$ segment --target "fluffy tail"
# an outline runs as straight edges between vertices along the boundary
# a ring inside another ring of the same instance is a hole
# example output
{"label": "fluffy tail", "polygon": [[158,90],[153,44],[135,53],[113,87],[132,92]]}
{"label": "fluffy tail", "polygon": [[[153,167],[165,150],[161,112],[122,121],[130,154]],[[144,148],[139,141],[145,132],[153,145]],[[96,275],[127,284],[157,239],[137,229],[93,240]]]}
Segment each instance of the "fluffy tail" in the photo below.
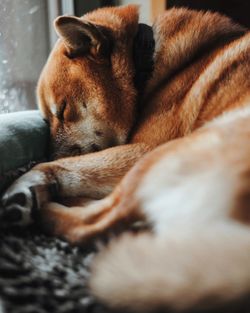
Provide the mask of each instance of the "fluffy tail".
{"label": "fluffy tail", "polygon": [[250,232],[239,225],[232,228],[228,227],[213,229],[184,232],[176,232],[163,240],[147,234],[142,234],[137,236],[127,235],[111,243],[107,249],[100,253],[93,264],[90,285],[93,294],[103,302],[114,308],[123,308],[138,312],[145,312],[152,311],[158,308],[167,308],[180,311],[192,308],[212,307],[225,302],[237,299],[250,291]]}

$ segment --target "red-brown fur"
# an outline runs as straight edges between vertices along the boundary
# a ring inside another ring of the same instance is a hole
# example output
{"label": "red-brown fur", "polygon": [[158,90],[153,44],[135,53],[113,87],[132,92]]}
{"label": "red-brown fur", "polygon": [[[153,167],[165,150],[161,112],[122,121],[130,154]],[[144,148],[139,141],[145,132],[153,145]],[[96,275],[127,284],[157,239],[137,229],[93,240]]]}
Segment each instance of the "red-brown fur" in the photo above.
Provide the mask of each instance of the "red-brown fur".
{"label": "red-brown fur", "polygon": [[[245,29],[219,14],[190,11],[185,9],[172,9],[159,16],[153,27],[156,44],[154,55],[154,69],[137,108],[137,93],[133,80],[135,72],[132,55],[133,40],[137,32],[138,9],[134,6],[99,9],[80,18],[61,17],[56,20],[55,26],[60,38],[51,54],[38,82],[38,96],[40,109],[50,124],[55,161],[38,165],[7,190],[4,200],[8,197],[8,205],[17,192],[24,192],[28,203],[32,205],[30,187],[34,192],[41,211],[40,216],[45,229],[74,243],[82,243],[121,224],[129,225],[135,221],[141,220],[152,225],[156,236],[121,239],[121,246],[126,251],[131,249],[136,256],[137,242],[141,242],[138,263],[143,263],[148,246],[164,239],[171,247],[171,235],[176,234],[178,247],[186,253],[185,238],[189,238],[190,254],[186,265],[190,279],[185,298],[178,290],[186,290],[178,279],[171,286],[164,282],[165,294],[161,297],[148,290],[139,292],[142,281],[131,291],[131,259],[125,257],[116,242],[95,261],[91,288],[99,298],[116,307],[125,306],[140,311],[150,310],[160,306],[182,310],[198,305],[215,295],[222,301],[230,301],[250,291],[245,280],[239,275],[210,279],[214,284],[210,285],[209,277],[216,271],[216,263],[211,263],[206,277],[199,266],[192,268],[190,264],[197,262],[197,254],[205,258],[211,255],[221,257],[220,253],[225,247],[225,260],[229,260],[238,248],[236,238],[231,246],[227,245],[227,234],[231,232],[241,243],[242,259],[236,257],[234,265],[224,262],[229,273],[239,266],[244,269],[250,256],[243,252],[250,248],[248,234],[243,225],[249,225],[249,153],[250,119],[248,109],[250,102],[250,35]],[[176,209],[176,219],[166,226],[166,234],[160,235],[164,218],[168,219],[169,204],[163,193],[158,195],[159,190],[165,190],[172,198],[171,187],[179,186],[179,192],[185,199],[180,206],[174,197],[172,209]],[[51,202],[52,196],[48,187],[52,184],[56,185],[57,197],[65,198],[87,197],[89,202],[76,206],[69,198],[65,203],[75,205],[69,210],[67,206]],[[187,204],[200,200],[205,189],[213,195],[224,186],[221,198],[227,205],[220,203],[216,197],[205,201],[196,215]],[[228,232],[224,232],[224,226],[217,229],[222,239],[218,243],[210,238],[214,232],[212,223],[209,230],[210,213],[228,227]],[[177,223],[183,217],[177,211],[186,205],[190,214],[186,237],[178,241],[183,227]],[[212,246],[206,250],[196,241],[197,233],[193,237],[189,237],[191,230],[198,225],[205,230],[199,235]],[[125,260],[121,271],[112,272],[108,265],[121,258]],[[180,254],[176,253],[176,278],[183,266]],[[195,277],[203,282],[206,290],[193,288]],[[159,279],[149,275],[152,268],[145,275],[145,281],[153,284]],[[167,271],[163,262],[159,268],[168,283]],[[155,214],[161,205],[167,205],[166,211]],[[176,233],[171,233],[172,222],[177,225]],[[189,188],[192,183],[193,188],[187,197],[185,188]],[[227,293],[222,291],[228,281],[230,286]],[[203,171],[208,177],[207,181],[202,178]],[[130,277],[122,276],[123,270]],[[28,205],[21,209],[26,213]],[[151,200],[152,208],[147,207]],[[13,202],[6,210],[13,207]]]}

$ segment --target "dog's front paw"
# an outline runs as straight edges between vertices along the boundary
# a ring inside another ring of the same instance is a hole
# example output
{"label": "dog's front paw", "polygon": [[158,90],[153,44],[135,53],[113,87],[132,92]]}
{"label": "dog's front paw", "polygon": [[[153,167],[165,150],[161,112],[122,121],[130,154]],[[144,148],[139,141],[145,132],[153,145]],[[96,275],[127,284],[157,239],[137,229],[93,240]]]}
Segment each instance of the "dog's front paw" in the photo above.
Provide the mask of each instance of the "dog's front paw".
{"label": "dog's front paw", "polygon": [[20,225],[24,226],[29,224],[33,221],[36,210],[40,209],[43,203],[48,201],[51,193],[51,187],[54,184],[48,184],[45,174],[43,172],[36,170],[31,170],[31,171],[22,176],[11,185],[4,194],[1,200],[0,207],[0,219],[3,225]]}

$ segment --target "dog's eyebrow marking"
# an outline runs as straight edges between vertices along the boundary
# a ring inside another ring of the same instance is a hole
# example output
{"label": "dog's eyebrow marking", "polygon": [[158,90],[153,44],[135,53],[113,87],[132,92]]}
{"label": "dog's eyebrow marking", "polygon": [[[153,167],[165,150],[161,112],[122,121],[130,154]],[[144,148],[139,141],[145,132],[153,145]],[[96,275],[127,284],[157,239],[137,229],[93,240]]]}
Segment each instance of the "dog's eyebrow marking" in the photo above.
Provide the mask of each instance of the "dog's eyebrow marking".
{"label": "dog's eyebrow marking", "polygon": [[51,103],[50,110],[53,115],[55,115],[57,114],[57,105],[58,104],[54,103],[52,105]]}

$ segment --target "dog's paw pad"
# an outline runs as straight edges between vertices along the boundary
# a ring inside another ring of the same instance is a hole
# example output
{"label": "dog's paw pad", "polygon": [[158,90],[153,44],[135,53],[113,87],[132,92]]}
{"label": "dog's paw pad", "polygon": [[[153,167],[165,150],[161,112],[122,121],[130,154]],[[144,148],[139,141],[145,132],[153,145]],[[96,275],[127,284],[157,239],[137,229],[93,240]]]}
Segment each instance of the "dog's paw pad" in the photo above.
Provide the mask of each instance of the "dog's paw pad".
{"label": "dog's paw pad", "polygon": [[28,188],[21,191],[20,190],[15,192],[7,193],[4,195],[1,201],[0,220],[3,225],[7,226],[11,225],[16,224],[24,226],[31,223],[32,219],[31,215],[33,203],[32,194],[31,190]]}
{"label": "dog's paw pad", "polygon": [[23,216],[22,212],[19,208],[15,207],[7,210],[4,210],[1,217],[2,221],[9,224],[20,222],[22,220],[22,216]]}

